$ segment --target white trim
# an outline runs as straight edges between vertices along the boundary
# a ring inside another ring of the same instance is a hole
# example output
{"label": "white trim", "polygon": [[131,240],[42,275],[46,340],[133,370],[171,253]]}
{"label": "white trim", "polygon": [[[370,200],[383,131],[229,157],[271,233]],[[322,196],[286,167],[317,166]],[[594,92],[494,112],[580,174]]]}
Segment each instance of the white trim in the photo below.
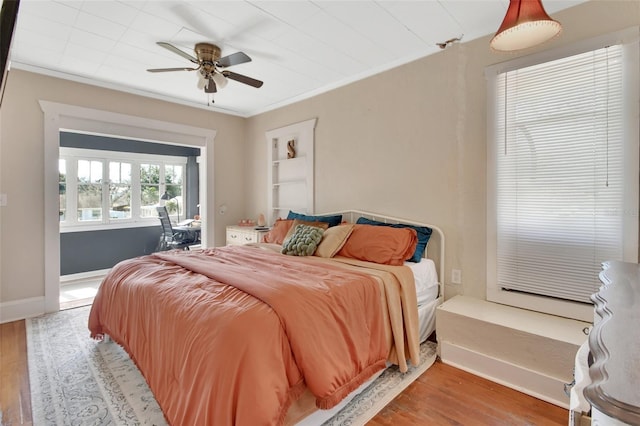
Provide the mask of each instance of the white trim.
{"label": "white trim", "polygon": [[100,269],[102,270],[97,270],[77,273],[64,275],[60,276],[60,282],[62,286],[72,284],[76,282],[81,281],[91,280],[104,278],[111,269]]}
{"label": "white trim", "polygon": [[8,302],[0,303],[0,324],[38,316],[45,313],[45,297],[32,297]]}
{"label": "white trim", "polygon": [[19,62],[12,61],[11,67],[17,69],[89,85],[123,92],[145,97],[188,106],[209,111],[213,111],[241,117],[248,118],[289,105],[296,103],[350,84],[363,79],[403,65],[435,53],[439,51],[428,48],[423,51],[419,51],[397,60],[379,66],[310,91],[249,111],[243,111],[221,108],[215,104],[211,105],[186,100],[167,95],[163,95],[114,83],[95,80],[83,77]]}
{"label": "white trim", "polygon": [[[44,258],[44,312],[55,312],[59,310],[60,276],[60,232],[58,198],[58,178],[59,134],[61,130],[127,138],[153,142],[196,147],[201,148],[201,156],[213,155],[213,147],[216,130],[151,119],[41,100],[39,102],[44,114],[44,240],[43,248]],[[207,218],[207,187],[214,188],[214,182],[207,180],[207,161],[200,163],[200,194],[201,214]],[[207,230],[210,225],[215,230],[212,216],[209,221],[203,221],[202,228],[203,246],[207,247]]]}
{"label": "white trim", "polygon": [[249,117],[245,113],[241,113],[235,110],[221,108],[215,104],[211,105],[204,101],[202,103],[181,99],[167,95],[163,95],[142,90],[111,82],[100,81],[59,71],[47,69],[34,65],[11,61],[11,69],[17,69],[79,83],[118,91],[144,97],[187,106],[191,107],[245,118]]}
{"label": "white trim", "polygon": [[70,233],[91,231],[110,230],[135,228],[156,227],[158,226],[158,218],[142,218],[140,219],[121,219],[116,222],[112,221],[108,224],[87,222],[77,223],[70,225],[63,223],[60,224],[60,233]]}
{"label": "white trim", "polygon": [[132,152],[117,151],[68,147],[60,147],[60,157],[76,157],[95,159],[103,159],[123,161],[156,162],[171,164],[187,164],[187,157],[156,154],[148,154]]}
{"label": "white trim", "polygon": [[505,386],[566,409],[569,409],[569,397],[564,394],[564,381],[493,357],[447,342],[440,342],[439,348],[442,362]]}

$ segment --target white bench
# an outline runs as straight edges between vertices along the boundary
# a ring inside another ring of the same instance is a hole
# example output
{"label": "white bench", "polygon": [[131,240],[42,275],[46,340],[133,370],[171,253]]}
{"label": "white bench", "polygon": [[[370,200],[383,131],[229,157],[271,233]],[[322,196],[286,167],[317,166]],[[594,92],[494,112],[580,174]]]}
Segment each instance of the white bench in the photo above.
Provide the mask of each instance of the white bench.
{"label": "white bench", "polygon": [[503,305],[460,295],[448,300],[437,309],[436,326],[440,357],[443,362],[565,408],[569,406],[569,398],[564,391],[564,384],[572,382],[575,356],[580,346],[588,338],[583,329],[591,327],[588,323]]}

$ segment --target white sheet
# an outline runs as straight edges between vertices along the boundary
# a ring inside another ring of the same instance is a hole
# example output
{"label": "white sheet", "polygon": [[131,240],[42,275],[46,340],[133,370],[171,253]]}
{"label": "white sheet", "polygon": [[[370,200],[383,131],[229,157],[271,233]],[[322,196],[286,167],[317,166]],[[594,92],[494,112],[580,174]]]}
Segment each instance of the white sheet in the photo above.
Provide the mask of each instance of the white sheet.
{"label": "white sheet", "polygon": [[418,307],[419,323],[419,333],[420,343],[423,343],[432,333],[435,329],[436,310],[437,306],[441,303],[441,299],[435,299],[430,302]]}
{"label": "white sheet", "polygon": [[416,286],[416,291],[418,306],[421,306],[434,300],[438,297],[438,278],[435,264],[431,259],[423,258],[420,263],[410,262],[405,262],[404,265],[409,267],[413,273]]}

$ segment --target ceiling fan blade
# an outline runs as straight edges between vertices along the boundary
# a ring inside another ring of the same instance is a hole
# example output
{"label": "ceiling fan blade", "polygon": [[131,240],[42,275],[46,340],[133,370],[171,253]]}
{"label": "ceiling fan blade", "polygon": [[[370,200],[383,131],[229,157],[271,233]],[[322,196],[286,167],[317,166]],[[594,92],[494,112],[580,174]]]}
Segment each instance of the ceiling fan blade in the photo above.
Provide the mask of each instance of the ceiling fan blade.
{"label": "ceiling fan blade", "polygon": [[217,91],[216,85],[212,78],[209,78],[206,85],[204,89],[205,91],[205,93],[216,93]]}
{"label": "ceiling fan blade", "polygon": [[221,58],[217,61],[217,65],[222,68],[249,62],[251,61],[251,58],[243,52],[237,52],[230,55]]}
{"label": "ceiling fan blade", "polygon": [[198,59],[189,54],[166,42],[157,42],[157,44],[185,58],[193,63],[198,64]]}
{"label": "ceiling fan blade", "polygon": [[147,69],[148,72],[156,73],[159,72],[164,72],[183,71],[194,71],[198,69],[196,68],[181,67],[179,68],[169,68],[151,69]]}
{"label": "ceiling fan blade", "polygon": [[257,88],[261,87],[264,83],[262,81],[240,74],[225,70],[222,73],[225,77]]}

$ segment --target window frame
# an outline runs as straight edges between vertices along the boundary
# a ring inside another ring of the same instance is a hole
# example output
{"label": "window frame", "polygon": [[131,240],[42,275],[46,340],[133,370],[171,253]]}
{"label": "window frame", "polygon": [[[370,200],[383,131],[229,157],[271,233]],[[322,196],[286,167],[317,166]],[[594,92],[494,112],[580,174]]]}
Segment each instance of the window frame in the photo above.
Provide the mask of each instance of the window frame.
{"label": "window frame", "polygon": [[516,307],[589,322],[593,320],[593,306],[589,304],[517,292],[504,291],[498,286],[497,271],[497,152],[495,125],[498,113],[495,97],[497,76],[502,73],[579,54],[617,44],[625,45],[625,54],[630,65],[625,67],[625,82],[631,94],[624,100],[627,119],[635,124],[626,129],[626,138],[634,142],[629,144],[625,157],[625,193],[631,195],[626,200],[624,220],[624,229],[633,235],[629,238],[625,238],[624,253],[624,261],[638,262],[638,217],[639,191],[638,172],[640,165],[639,143],[640,133],[637,117],[639,113],[640,85],[638,81],[640,74],[640,55],[638,47],[640,36],[640,27],[633,27],[621,31],[572,44],[567,46],[517,58],[512,60],[485,68],[485,75],[487,82],[487,269],[486,294],[487,300]]}
{"label": "window frame", "polygon": [[[103,230],[153,226],[157,224],[157,217],[141,217],[141,200],[140,163],[151,163],[160,165],[160,172],[159,195],[165,191],[164,170],[166,166],[178,165],[182,167],[182,194],[186,192],[186,171],[188,159],[185,157],[100,150],[65,147],[59,147],[59,159],[66,160],[66,221],[59,221],[61,233],[68,232]],[[82,222],[77,220],[77,160],[86,160],[101,161],[103,165],[103,181],[103,217],[101,221],[94,221]],[[110,205],[109,198],[109,162],[131,163],[131,218],[111,219],[108,214]],[[164,205],[161,199],[157,205]]]}

